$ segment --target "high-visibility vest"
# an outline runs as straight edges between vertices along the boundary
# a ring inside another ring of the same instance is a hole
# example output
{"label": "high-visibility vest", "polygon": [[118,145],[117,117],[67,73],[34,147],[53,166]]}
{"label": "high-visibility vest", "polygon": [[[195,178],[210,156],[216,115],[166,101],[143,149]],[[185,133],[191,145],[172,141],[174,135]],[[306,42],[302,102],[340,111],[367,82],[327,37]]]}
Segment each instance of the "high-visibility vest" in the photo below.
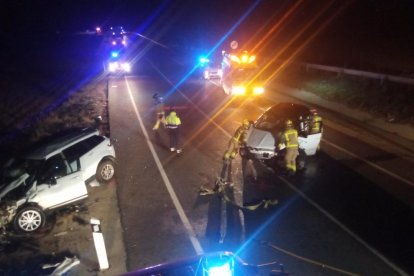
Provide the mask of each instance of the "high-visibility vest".
{"label": "high-visibility vest", "polygon": [[283,136],[286,148],[294,148],[299,146],[298,141],[298,134],[297,130],[293,129],[287,129],[283,134]]}
{"label": "high-visibility vest", "polygon": [[321,131],[321,127],[322,119],[320,116],[316,115],[315,115],[312,120],[311,127],[311,132],[314,133],[319,133]]}
{"label": "high-visibility vest", "polygon": [[172,112],[166,117],[165,121],[166,119],[167,128],[177,128],[180,124],[181,126],[181,121],[179,117],[176,114],[176,112]]}
{"label": "high-visibility vest", "polygon": [[246,129],[242,126],[240,126],[236,131],[234,135],[233,134],[233,139],[238,142],[242,142],[242,139],[244,139],[244,136],[246,132]]}

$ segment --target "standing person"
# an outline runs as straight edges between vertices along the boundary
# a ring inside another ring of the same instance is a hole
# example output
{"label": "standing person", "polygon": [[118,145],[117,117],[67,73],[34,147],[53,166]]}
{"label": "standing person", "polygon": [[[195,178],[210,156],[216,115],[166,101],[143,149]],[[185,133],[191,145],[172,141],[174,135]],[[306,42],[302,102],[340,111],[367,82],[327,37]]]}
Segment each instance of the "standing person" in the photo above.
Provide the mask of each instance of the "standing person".
{"label": "standing person", "polygon": [[280,148],[284,145],[286,149],[285,158],[284,156],[285,163],[285,167],[289,175],[294,175],[296,172],[296,158],[297,158],[299,154],[298,147],[299,149],[298,136],[298,131],[293,127],[293,123],[290,119],[288,120],[287,120],[285,124],[286,128],[282,134],[281,141],[279,145],[279,149]]}
{"label": "standing person", "polygon": [[230,159],[234,159],[236,156],[241,145],[245,142],[247,130],[249,129],[250,123],[247,119],[244,119],[242,125],[238,128],[233,136],[229,142],[228,149],[225,153],[223,159],[226,161]]}
{"label": "standing person", "polygon": [[179,148],[178,149],[179,127],[181,125],[181,121],[177,114],[175,110],[172,110],[166,118],[165,120],[166,122],[166,127],[167,127],[169,131],[170,141],[170,149],[172,152],[176,150],[177,153],[179,153],[183,150]]}
{"label": "standing person", "polygon": [[163,97],[157,93],[153,95],[153,99],[155,100],[156,110],[156,122],[154,126],[153,125],[153,130],[158,130],[161,123],[162,123],[165,128],[166,123],[165,122],[165,118],[164,101]]}
{"label": "standing person", "polygon": [[314,112],[314,113],[311,120],[311,129],[310,134],[322,133],[322,118],[317,114],[319,113]]}

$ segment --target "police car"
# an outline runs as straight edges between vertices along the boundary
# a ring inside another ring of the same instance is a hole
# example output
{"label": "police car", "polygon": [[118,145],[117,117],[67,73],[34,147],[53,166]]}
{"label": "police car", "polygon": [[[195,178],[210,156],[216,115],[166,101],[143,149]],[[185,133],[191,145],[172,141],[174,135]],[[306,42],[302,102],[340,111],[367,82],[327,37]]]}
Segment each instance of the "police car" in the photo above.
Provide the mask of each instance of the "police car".
{"label": "police car", "polygon": [[304,157],[315,155],[319,149],[322,136],[323,127],[321,118],[317,115],[317,111],[306,106],[293,103],[279,103],[267,109],[256,121],[251,124],[246,136],[246,144],[240,152],[242,156],[249,156],[261,160],[267,160],[284,155],[283,148],[277,149],[280,140],[280,136],[284,129],[286,120],[292,120],[294,127],[298,131],[299,149],[299,155],[298,162],[302,162],[302,164],[298,164],[300,168],[304,166]]}
{"label": "police car", "polygon": [[222,71],[221,68],[208,66],[204,69],[203,75],[203,79],[207,80],[214,79],[221,79],[222,75]]}
{"label": "police car", "polygon": [[222,70],[219,65],[213,64],[210,59],[203,56],[202,55],[199,59],[199,63],[198,65],[201,70],[202,74],[202,78],[205,80],[216,79],[221,79],[222,75]]}
{"label": "police car", "polygon": [[117,51],[112,51],[111,54],[110,58],[106,66],[106,70],[108,73],[113,74],[119,73],[124,74],[130,73],[132,68],[131,64],[124,58],[123,58],[121,53]]}

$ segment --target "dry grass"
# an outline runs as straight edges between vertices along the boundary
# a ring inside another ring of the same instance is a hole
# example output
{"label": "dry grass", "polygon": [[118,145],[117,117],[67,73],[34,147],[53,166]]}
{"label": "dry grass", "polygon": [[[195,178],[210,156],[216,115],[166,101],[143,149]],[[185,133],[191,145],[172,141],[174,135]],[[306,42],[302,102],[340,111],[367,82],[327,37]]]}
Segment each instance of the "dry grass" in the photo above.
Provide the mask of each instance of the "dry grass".
{"label": "dry grass", "polygon": [[[20,90],[15,89],[13,93],[5,96],[9,104],[5,104],[1,106],[3,114],[1,124],[2,133],[0,147],[2,154],[0,157],[0,163],[6,161],[9,157],[17,154],[28,145],[42,138],[69,128],[97,127],[95,117],[102,116],[102,122],[99,128],[103,134],[109,135],[107,107],[107,88],[105,80],[91,82],[78,90],[65,97],[63,101],[58,104],[54,104],[57,100],[58,96],[52,96],[50,92],[46,95],[39,94],[38,91],[24,87]],[[54,108],[46,109],[51,106]]]}
{"label": "dry grass", "polygon": [[374,115],[396,123],[401,123],[414,125],[414,86],[400,84],[389,82],[385,82],[381,83],[379,80],[356,77],[326,73],[319,71],[314,71],[306,72],[302,70],[289,70],[280,76],[279,80],[293,87],[305,90],[313,93],[327,100],[343,103],[350,107],[369,112]]}
{"label": "dry grass", "polygon": [[96,83],[92,83],[84,87],[70,96],[63,104],[43,118],[38,121],[33,127],[33,131],[30,136],[30,140],[34,141],[40,138],[60,131],[65,129],[81,127],[89,127],[95,125],[95,118],[99,116],[103,117],[103,124],[107,123],[106,108],[107,106],[106,87],[104,82],[98,82]]}

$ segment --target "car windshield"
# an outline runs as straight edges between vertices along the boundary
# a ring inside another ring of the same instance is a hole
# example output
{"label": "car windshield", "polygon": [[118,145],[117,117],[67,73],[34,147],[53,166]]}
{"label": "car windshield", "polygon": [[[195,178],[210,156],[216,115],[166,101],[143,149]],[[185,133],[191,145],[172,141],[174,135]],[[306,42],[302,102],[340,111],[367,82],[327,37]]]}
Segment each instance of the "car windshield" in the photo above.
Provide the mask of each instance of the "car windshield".
{"label": "car windshield", "polygon": [[268,111],[264,113],[263,113],[255,123],[254,126],[255,128],[263,130],[272,132],[280,130],[283,128],[284,118],[284,116],[281,116],[277,113]]}
{"label": "car windshield", "polygon": [[21,158],[12,158],[5,164],[1,170],[0,174],[1,180],[0,188],[2,188],[20,177],[26,173],[30,176],[33,176],[38,169],[42,162],[42,161],[38,160],[34,160]]}
{"label": "car windshield", "polygon": [[249,80],[255,77],[256,69],[255,67],[242,67],[244,68],[239,68],[235,69],[232,73],[233,80],[237,82],[242,82],[246,80]]}
{"label": "car windshield", "polygon": [[308,108],[303,106],[285,103],[281,103],[271,108],[261,115],[254,125],[255,128],[267,131],[273,132],[282,130],[287,119],[289,119],[293,121],[295,127],[298,129],[299,123],[304,120],[308,118],[311,114]]}

